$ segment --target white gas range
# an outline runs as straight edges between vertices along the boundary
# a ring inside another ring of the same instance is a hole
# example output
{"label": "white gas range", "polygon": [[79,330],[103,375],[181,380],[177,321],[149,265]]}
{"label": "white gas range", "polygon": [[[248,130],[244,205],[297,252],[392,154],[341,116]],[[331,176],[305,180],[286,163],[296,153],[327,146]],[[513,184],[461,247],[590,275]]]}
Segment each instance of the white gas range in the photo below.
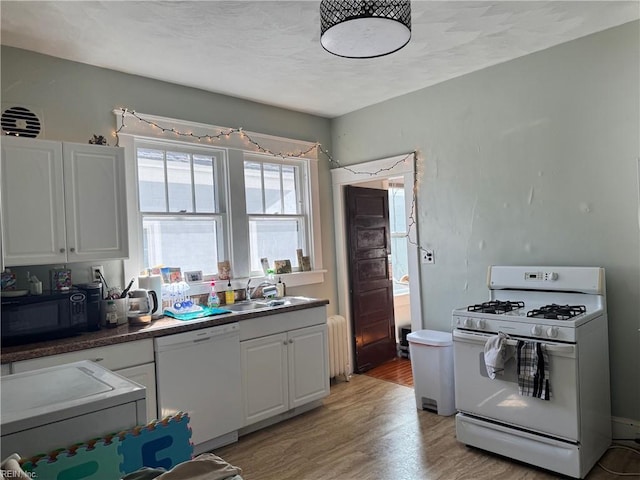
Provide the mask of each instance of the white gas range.
{"label": "white gas range", "polygon": [[[540,267],[492,266],[488,273],[489,301],[454,310],[452,315],[456,406],[456,432],[458,440],[467,444],[577,478],[583,478],[611,443],[608,338],[604,269],[596,267]],[[551,392],[547,399],[534,396],[523,387],[527,365],[524,352],[537,352],[534,362],[534,368],[544,365],[535,374],[545,378]],[[503,337],[503,353],[507,353],[504,368],[492,379],[485,364],[485,352],[499,334]]]}

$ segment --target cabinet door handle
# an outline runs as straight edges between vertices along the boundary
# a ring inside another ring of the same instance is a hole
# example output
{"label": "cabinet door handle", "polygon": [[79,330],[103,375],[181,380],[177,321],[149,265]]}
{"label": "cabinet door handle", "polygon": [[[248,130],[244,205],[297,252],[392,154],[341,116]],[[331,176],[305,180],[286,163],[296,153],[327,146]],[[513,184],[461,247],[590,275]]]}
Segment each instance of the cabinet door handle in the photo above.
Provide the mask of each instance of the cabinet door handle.
{"label": "cabinet door handle", "polygon": [[104,358],[102,357],[98,357],[92,360],[95,362],[100,362],[104,360]]}
{"label": "cabinet door handle", "polygon": [[70,250],[70,252],[73,252],[71,253],[75,252],[75,248],[73,247],[71,247]]}
{"label": "cabinet door handle", "polygon": [[286,347],[287,344],[287,340],[284,340],[283,343]]}
{"label": "cabinet door handle", "polygon": [[59,249],[60,253],[64,253],[65,252],[65,248],[61,248]]}
{"label": "cabinet door handle", "polygon": [[291,344],[295,341],[293,339],[289,339],[289,344]]}

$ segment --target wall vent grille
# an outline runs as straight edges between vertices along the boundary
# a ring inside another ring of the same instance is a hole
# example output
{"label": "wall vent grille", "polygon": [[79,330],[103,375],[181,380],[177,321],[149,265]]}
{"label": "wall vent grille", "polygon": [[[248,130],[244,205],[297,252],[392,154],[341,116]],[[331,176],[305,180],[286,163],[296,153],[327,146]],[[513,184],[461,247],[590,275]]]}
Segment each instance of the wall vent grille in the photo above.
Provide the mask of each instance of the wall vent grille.
{"label": "wall vent grille", "polygon": [[12,106],[3,110],[0,120],[1,127],[4,135],[19,136],[29,138],[37,138],[42,131],[42,123],[40,117],[28,108],[21,106]]}

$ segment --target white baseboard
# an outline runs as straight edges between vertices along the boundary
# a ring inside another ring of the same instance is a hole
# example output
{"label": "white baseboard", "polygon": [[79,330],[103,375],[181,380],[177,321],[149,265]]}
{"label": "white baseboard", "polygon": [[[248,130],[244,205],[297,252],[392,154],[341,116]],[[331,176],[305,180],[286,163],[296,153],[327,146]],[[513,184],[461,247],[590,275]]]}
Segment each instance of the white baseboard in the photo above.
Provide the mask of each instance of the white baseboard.
{"label": "white baseboard", "polygon": [[612,417],[612,436],[614,440],[636,440],[640,439],[640,421],[618,417]]}
{"label": "white baseboard", "polygon": [[234,431],[211,440],[209,440],[194,446],[194,455],[198,455],[201,453],[207,452],[238,441],[238,431]]}
{"label": "white baseboard", "polygon": [[239,430],[238,433],[240,437],[275,424],[306,412],[315,408],[317,408],[323,405],[323,401],[321,398],[320,400],[316,400],[304,405],[297,407],[275,416],[244,427]]}

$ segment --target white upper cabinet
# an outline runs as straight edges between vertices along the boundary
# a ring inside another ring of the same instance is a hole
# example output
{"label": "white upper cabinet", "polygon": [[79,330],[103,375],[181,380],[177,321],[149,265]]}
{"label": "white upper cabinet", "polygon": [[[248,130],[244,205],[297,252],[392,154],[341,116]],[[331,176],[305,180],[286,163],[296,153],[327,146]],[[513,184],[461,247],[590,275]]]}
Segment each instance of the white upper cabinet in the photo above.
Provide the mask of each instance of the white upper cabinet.
{"label": "white upper cabinet", "polygon": [[62,143],[50,141],[36,141],[2,136],[2,161],[0,170],[2,193],[2,230],[4,261],[5,266],[57,263],[67,262],[65,223]]}
{"label": "white upper cabinet", "polygon": [[6,136],[2,138],[2,161],[0,175],[2,191],[2,246],[5,266],[48,264],[123,258],[128,257],[128,250],[123,148],[18,138]]}
{"label": "white upper cabinet", "polygon": [[69,262],[99,259],[116,259],[128,257],[127,215],[126,208],[124,152],[122,148],[80,144],[63,143],[65,192],[66,234],[68,249],[68,258]]}

